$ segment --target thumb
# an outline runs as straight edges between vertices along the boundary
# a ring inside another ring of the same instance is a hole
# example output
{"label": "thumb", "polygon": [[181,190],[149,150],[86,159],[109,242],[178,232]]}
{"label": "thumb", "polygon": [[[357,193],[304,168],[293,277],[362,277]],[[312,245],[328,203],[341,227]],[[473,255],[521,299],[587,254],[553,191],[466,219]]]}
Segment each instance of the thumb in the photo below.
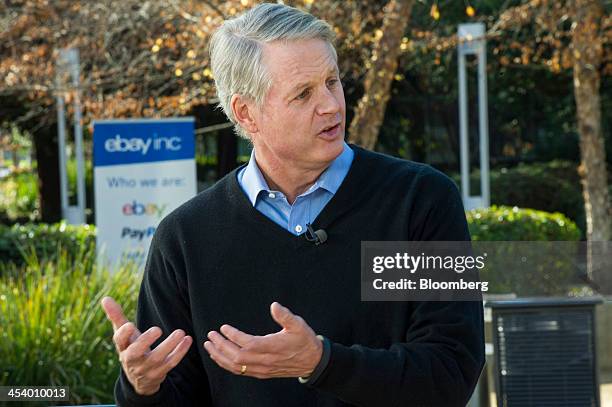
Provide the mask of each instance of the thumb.
{"label": "thumb", "polygon": [[101,305],[104,310],[107,317],[111,322],[113,326],[114,332],[123,325],[128,322],[128,321],[124,314],[120,305],[111,297],[106,296],[101,301]]}
{"label": "thumb", "polygon": [[277,302],[273,302],[270,307],[270,311],[273,318],[279,325],[286,329],[295,328],[297,321],[297,316],[288,309]]}

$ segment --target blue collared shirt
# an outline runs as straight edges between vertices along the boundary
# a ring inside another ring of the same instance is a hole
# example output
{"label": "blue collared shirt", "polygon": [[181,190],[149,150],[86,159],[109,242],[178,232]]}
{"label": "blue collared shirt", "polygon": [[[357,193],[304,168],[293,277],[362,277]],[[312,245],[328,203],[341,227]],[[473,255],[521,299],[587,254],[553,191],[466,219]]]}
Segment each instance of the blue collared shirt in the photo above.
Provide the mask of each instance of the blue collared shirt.
{"label": "blue collared shirt", "polygon": [[284,194],[279,191],[274,191],[270,189],[255,160],[255,149],[253,149],[248,165],[240,170],[237,175],[238,181],[243,190],[254,207],[263,214],[279,225],[295,235],[300,235],[306,231],[306,225],[312,223],[336,192],[346,176],[353,161],[354,152],[345,142],[343,151],[319,177],[311,187],[296,198],[293,205],[289,204]]}

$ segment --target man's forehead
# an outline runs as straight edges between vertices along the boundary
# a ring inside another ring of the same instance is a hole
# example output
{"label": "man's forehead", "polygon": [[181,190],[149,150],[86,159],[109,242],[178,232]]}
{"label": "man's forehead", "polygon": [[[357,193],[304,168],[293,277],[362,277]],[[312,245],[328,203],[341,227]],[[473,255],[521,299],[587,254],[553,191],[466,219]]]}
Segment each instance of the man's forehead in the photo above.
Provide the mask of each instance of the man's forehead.
{"label": "man's forehead", "polygon": [[338,73],[338,67],[333,53],[329,44],[321,40],[309,40],[307,41],[277,42],[266,44],[264,51],[264,59],[274,82],[280,82],[286,86],[293,87],[297,84],[306,80],[324,75]]}

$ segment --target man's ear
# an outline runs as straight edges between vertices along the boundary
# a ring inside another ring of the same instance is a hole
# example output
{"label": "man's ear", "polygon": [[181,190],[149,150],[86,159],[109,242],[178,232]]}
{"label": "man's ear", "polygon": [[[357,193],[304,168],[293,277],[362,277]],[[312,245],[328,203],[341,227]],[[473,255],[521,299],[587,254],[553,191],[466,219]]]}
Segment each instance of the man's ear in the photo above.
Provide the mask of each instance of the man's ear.
{"label": "man's ear", "polygon": [[255,118],[256,111],[255,103],[251,99],[235,93],[231,98],[230,105],[235,119],[246,132],[253,135],[259,131]]}

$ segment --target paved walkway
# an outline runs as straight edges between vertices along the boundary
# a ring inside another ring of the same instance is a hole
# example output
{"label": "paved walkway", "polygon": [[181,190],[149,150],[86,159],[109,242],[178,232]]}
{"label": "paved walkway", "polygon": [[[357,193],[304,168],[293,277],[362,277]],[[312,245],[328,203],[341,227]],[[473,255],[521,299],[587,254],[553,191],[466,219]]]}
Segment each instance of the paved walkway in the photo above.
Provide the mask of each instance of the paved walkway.
{"label": "paved walkway", "polygon": [[[601,407],[612,407],[612,371],[607,373],[601,373],[599,378],[600,382],[600,393]],[[496,397],[495,393],[490,393],[490,406],[497,406],[496,401]]]}
{"label": "paved walkway", "polygon": [[600,393],[601,401],[601,407],[612,407],[612,371],[607,374],[602,374],[600,378],[601,383],[600,387],[601,391]]}

